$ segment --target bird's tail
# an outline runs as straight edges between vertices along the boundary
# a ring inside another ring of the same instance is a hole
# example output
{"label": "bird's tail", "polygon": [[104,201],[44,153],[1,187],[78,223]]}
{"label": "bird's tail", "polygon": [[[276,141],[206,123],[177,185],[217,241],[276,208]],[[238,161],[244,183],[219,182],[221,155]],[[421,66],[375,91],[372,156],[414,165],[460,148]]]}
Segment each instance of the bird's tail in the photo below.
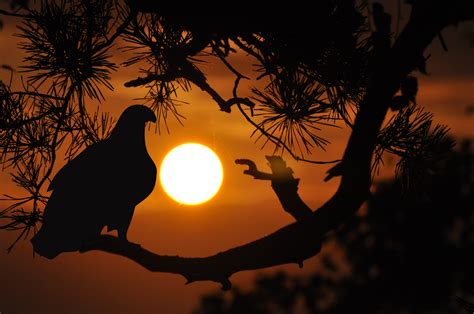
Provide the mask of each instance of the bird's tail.
{"label": "bird's tail", "polygon": [[80,245],[79,243],[75,243],[63,235],[58,234],[49,232],[46,228],[42,227],[39,231],[31,240],[34,252],[40,255],[49,259],[53,259],[62,252],[66,252],[75,251],[79,249]]}
{"label": "bird's tail", "polygon": [[34,252],[40,255],[49,259],[51,259],[57,256],[61,252],[54,243],[47,233],[42,230],[44,229],[40,229],[40,230],[31,240]]}

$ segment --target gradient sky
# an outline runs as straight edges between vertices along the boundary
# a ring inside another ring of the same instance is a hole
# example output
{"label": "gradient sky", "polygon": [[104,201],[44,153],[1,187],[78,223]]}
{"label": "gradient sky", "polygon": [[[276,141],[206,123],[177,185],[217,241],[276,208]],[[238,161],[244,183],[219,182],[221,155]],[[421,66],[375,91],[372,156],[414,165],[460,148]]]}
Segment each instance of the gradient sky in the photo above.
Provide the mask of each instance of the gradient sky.
{"label": "gradient sky", "polygon": [[[271,154],[271,149],[260,150],[261,145],[250,138],[252,129],[235,109],[231,114],[222,113],[208,96],[195,88],[189,94],[179,96],[190,104],[182,106],[180,112],[186,116],[183,127],[170,119],[170,134],[156,134],[153,129],[146,133],[148,151],[158,167],[165,154],[173,147],[185,142],[198,142],[213,148],[221,159],[224,169],[224,181],[220,192],[211,201],[198,206],[186,206],[178,204],[165,195],[158,181],[153,193],[137,207],[129,232],[129,239],[159,254],[190,256],[206,256],[254,240],[274,231],[293,221],[281,208],[268,182],[255,180],[242,174],[243,167],[234,164],[235,158],[249,158],[254,160],[261,170],[266,170],[264,155]],[[98,252],[63,254],[51,261],[37,256],[33,258],[29,241],[22,241],[10,255],[4,251],[16,234],[4,232],[0,234],[0,313],[55,312],[105,312],[134,312],[187,313],[198,304],[199,296],[220,287],[216,283],[200,282],[184,286],[185,280],[179,275],[151,273],[125,258]],[[474,106],[474,22],[447,29],[443,33],[450,52],[444,52],[438,40],[432,43],[426,54],[431,54],[428,64],[429,76],[416,75],[420,78],[418,102],[434,113],[436,122],[448,124],[456,137],[473,138],[473,114],[467,114],[467,106]],[[324,172],[330,167],[295,162],[288,157],[287,161],[301,180],[299,194],[314,210],[332,195],[339,180],[323,183]],[[113,77],[114,92],[106,92],[107,99],[102,108],[117,117],[124,108],[139,101],[133,99],[144,96],[144,90],[139,88],[124,88],[122,83],[135,77],[135,69],[120,69]],[[14,22],[7,19],[5,28],[0,34],[0,63],[18,67],[21,63],[21,51],[16,47],[17,39],[10,36],[14,31]],[[328,160],[340,158],[349,133],[347,129],[325,129],[325,135],[332,143],[325,152],[314,150],[312,158]],[[204,66],[211,82],[221,91],[230,91],[233,78],[216,63],[210,62]],[[11,182],[6,172],[0,173],[0,193],[21,193]],[[285,269],[296,272],[310,271],[319,262],[317,256],[306,263],[305,269],[299,270],[295,265],[275,267],[270,270]],[[231,279],[234,284],[245,284],[260,271],[236,273]],[[250,70],[250,63],[244,56],[236,56],[233,61]],[[0,71],[0,79],[7,80],[10,73]]]}

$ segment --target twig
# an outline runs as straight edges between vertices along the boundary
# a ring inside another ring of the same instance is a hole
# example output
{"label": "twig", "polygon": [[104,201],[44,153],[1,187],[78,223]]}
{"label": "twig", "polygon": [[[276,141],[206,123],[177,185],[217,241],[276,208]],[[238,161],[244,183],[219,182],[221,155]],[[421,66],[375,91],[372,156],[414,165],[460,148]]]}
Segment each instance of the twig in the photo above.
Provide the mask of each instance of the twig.
{"label": "twig", "polygon": [[26,18],[31,18],[32,16],[33,15],[27,14],[22,14],[10,12],[2,9],[0,9],[0,14],[2,15],[15,17]]}
{"label": "twig", "polygon": [[137,16],[137,12],[131,11],[124,20],[122,24],[121,25],[117,27],[116,32],[105,42],[97,47],[99,51],[100,50],[105,48],[112,44],[121,34],[123,34],[126,29],[132,20]]}
{"label": "twig", "polygon": [[222,53],[218,48],[218,47],[213,46],[213,49],[218,57],[224,64],[236,77],[240,79],[240,78],[249,79],[249,78],[243,75],[238,71],[230,64]]}
{"label": "twig", "polygon": [[16,95],[25,96],[38,97],[47,98],[57,100],[64,100],[64,97],[57,96],[48,94],[39,93],[35,92],[30,92],[16,91],[14,92],[8,92],[9,95]]}

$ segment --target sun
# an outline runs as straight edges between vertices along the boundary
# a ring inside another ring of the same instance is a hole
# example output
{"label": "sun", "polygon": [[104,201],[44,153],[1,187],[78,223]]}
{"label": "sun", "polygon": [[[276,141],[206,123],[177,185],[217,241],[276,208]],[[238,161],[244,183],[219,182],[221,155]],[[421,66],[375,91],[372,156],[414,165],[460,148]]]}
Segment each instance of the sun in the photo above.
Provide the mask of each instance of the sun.
{"label": "sun", "polygon": [[160,168],[160,181],[163,188],[168,195],[177,202],[187,205],[197,205],[205,202],[213,198],[220,189],[223,179],[223,168],[220,160],[216,153],[206,146],[196,143],[186,143],[173,148],[165,157]]}

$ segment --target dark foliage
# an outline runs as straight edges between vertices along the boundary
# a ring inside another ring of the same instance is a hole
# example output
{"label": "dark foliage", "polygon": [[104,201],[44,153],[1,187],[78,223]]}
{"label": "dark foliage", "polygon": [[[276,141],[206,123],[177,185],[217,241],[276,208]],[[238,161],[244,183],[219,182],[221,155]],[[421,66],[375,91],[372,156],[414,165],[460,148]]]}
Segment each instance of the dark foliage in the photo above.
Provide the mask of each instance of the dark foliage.
{"label": "dark foliage", "polygon": [[[27,54],[21,68],[26,76],[21,90],[14,90],[11,82],[0,82],[0,163],[12,172],[13,180],[25,190],[25,197],[5,196],[9,204],[0,217],[0,229],[21,229],[20,237],[28,235],[40,221],[44,202],[48,196],[44,185],[50,180],[59,152],[65,151],[64,159],[71,159],[81,150],[107,136],[111,130],[112,118],[91,107],[91,103],[104,100],[103,89],[112,89],[110,79],[118,65],[111,61],[112,53],[116,51],[127,58],[121,65],[132,67],[142,76],[125,83],[125,87],[143,87],[145,101],[155,112],[161,125],[168,131],[167,118],[173,117],[181,122],[183,118],[179,111],[178,91],[189,91],[192,86],[198,87],[214,100],[222,111],[229,112],[235,107],[254,127],[257,138],[273,145],[278,153],[289,153],[294,159],[319,163],[337,162],[306,159],[316,148],[323,149],[329,143],[322,132],[325,126],[353,127],[353,118],[357,114],[370,82],[369,78],[376,71],[380,51],[389,48],[391,41],[390,17],[379,3],[375,5],[372,17],[369,8],[354,1],[325,0],[313,3],[310,12],[303,14],[300,7],[297,19],[288,19],[292,12],[283,11],[278,14],[256,14],[250,10],[237,18],[221,8],[210,17],[200,14],[184,15],[165,8],[158,9],[154,1],[82,0],[41,0],[27,8],[28,1],[13,1],[15,12],[0,11],[4,15],[9,15],[19,19],[20,48]],[[375,170],[386,152],[402,157],[397,171],[407,185],[426,175],[450,146],[444,138],[447,129],[440,127],[431,128],[431,115],[422,113],[415,101],[419,84],[412,76],[401,78],[400,92],[404,99],[398,103],[396,116],[380,134],[375,153]],[[227,99],[213,87],[202,67],[205,62],[220,62],[235,78],[235,83],[226,94],[233,95]],[[254,66],[249,74],[232,64],[232,56],[247,54]],[[242,92],[239,88],[241,81],[247,79],[262,80],[261,87]],[[373,18],[377,29],[371,31],[369,18]],[[4,65],[14,78],[16,72]],[[111,50],[115,44],[120,50]]]}
{"label": "dark foliage", "polygon": [[41,1],[39,11],[33,11],[30,18],[26,19],[19,28],[20,32],[19,36],[25,40],[19,45],[26,53],[24,70],[31,73],[29,77],[29,83],[38,87],[46,82],[60,94],[64,94],[72,85],[80,86],[88,97],[98,99],[103,98],[100,87],[112,88],[109,82],[110,72],[117,68],[109,59],[108,49],[104,49],[104,45],[107,41],[105,34],[109,33],[113,10],[112,3],[101,1]]}

